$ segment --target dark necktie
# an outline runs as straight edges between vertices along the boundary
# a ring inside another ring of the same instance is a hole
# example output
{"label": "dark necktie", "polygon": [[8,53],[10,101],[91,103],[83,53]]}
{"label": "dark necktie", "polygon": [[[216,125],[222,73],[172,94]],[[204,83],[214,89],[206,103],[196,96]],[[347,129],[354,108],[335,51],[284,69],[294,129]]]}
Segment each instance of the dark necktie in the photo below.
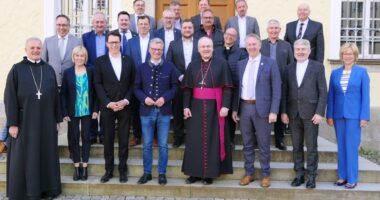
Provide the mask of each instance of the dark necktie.
{"label": "dark necktie", "polygon": [[302,35],[302,32],[304,23],[301,23],[300,26],[299,31],[297,37],[297,39],[301,39]]}
{"label": "dark necktie", "polygon": [[123,31],[122,34],[123,35],[122,38],[123,42],[122,43],[122,52],[124,56],[126,54],[127,40],[126,35],[126,31]]}

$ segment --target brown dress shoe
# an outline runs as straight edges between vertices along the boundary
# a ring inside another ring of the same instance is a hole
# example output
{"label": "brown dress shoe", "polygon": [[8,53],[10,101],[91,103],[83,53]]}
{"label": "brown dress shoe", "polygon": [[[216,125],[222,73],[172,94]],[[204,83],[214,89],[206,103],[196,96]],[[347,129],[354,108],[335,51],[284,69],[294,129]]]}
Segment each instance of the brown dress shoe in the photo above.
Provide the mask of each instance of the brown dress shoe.
{"label": "brown dress shoe", "polygon": [[0,141],[0,153],[6,153],[7,151],[7,147],[3,141]]}
{"label": "brown dress shoe", "polygon": [[254,177],[252,176],[245,176],[240,180],[239,185],[244,186],[248,185],[249,184],[254,181]]}
{"label": "brown dress shoe", "polygon": [[141,143],[141,139],[137,138],[133,138],[130,140],[130,144],[129,142],[130,147],[137,146],[135,145],[140,145]]}
{"label": "brown dress shoe", "polygon": [[261,181],[261,187],[266,188],[270,187],[270,185],[271,185],[269,176],[265,177],[263,177]]}

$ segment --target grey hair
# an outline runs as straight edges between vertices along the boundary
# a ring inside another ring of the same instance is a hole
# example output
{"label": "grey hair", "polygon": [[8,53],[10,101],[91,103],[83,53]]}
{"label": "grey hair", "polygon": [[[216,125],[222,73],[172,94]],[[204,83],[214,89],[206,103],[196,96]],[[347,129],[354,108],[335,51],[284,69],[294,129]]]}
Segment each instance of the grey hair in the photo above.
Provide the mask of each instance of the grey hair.
{"label": "grey hair", "polygon": [[294,48],[296,48],[296,46],[300,45],[304,45],[305,46],[309,49],[311,49],[310,43],[309,40],[303,39],[299,39],[295,41],[294,44]]}
{"label": "grey hair", "polygon": [[28,46],[29,42],[36,41],[40,42],[42,44],[41,38],[40,40],[38,37],[29,37],[28,39],[27,37],[25,44],[25,48]]}
{"label": "grey hair", "polygon": [[156,38],[151,39],[149,43],[149,47],[150,49],[152,45],[155,44],[160,44],[164,46],[164,43],[162,39],[156,37]]}
{"label": "grey hair", "polygon": [[256,35],[258,34],[251,33],[247,35],[246,36],[245,41],[246,45],[249,38],[254,38],[259,41],[260,45],[262,43],[261,40],[260,36]]}
{"label": "grey hair", "polygon": [[175,13],[170,9],[165,9],[163,12],[162,16],[163,14],[163,18],[165,14],[169,14],[169,13],[173,16],[175,16]]}
{"label": "grey hair", "polygon": [[243,2],[247,5],[248,5],[246,1],[247,0],[236,0],[235,2],[235,6],[238,4],[236,3]]}
{"label": "grey hair", "polygon": [[280,22],[276,19],[270,19],[267,24],[267,28],[268,27],[272,24],[277,24],[280,28],[281,26]]}
{"label": "grey hair", "polygon": [[205,37],[201,37],[198,41],[198,50],[200,48],[200,44],[205,41],[210,41],[213,48],[213,43],[212,39],[208,38],[210,37],[203,36]]}
{"label": "grey hair", "polygon": [[102,15],[106,23],[107,23],[107,21],[105,13],[104,13],[100,11],[96,11],[93,15],[92,20],[94,20],[94,17],[97,15]]}

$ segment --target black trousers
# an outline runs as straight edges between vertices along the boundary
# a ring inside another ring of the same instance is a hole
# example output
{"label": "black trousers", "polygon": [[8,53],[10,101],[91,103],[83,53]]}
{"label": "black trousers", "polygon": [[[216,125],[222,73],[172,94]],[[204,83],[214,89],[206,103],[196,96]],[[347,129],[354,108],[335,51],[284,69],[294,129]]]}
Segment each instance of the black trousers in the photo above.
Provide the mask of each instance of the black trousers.
{"label": "black trousers", "polygon": [[[69,122],[68,123],[68,133],[69,149],[71,153],[73,162],[76,163],[83,162],[87,163],[89,159],[90,149],[90,132],[91,116],[84,116],[82,117],[71,117]],[[79,141],[80,137],[81,138],[82,144],[82,149],[80,148]]]}
{"label": "black trousers", "polygon": [[297,176],[301,176],[305,174],[304,163],[304,140],[307,148],[307,168],[308,176],[317,176],[318,160],[318,146],[317,142],[318,138],[318,130],[319,126],[314,124],[310,119],[301,119],[298,114],[294,119],[290,119],[290,123],[289,123],[292,134],[293,151],[294,167]]}
{"label": "black trousers", "polygon": [[276,144],[278,144],[282,142],[283,142],[284,135],[285,129],[286,131],[286,126],[281,120],[281,114],[278,114],[277,116],[277,120],[274,125],[275,140]]}
{"label": "black trousers", "polygon": [[139,108],[140,104],[139,100],[133,95],[131,95],[130,106],[132,116],[131,117],[131,121],[133,129],[133,134],[135,138],[140,139],[141,139],[142,135],[141,124],[139,112]]}
{"label": "black trousers", "polygon": [[103,116],[102,124],[104,131],[104,142],[103,140],[104,148],[105,168],[107,172],[113,172],[114,166],[114,140],[116,132],[115,127],[115,121],[117,120],[118,124],[117,131],[118,135],[119,149],[118,153],[119,157],[119,168],[118,166],[120,172],[126,172],[127,168],[128,150],[129,132],[130,124],[130,110],[127,105],[127,107],[120,111],[115,112],[110,109],[104,109],[101,111]]}
{"label": "black trousers", "polygon": [[183,91],[180,89],[179,89],[172,103],[173,125],[173,129],[174,133],[173,135],[175,139],[180,139],[181,141],[184,137],[184,131],[185,127],[184,124],[183,105]]}
{"label": "black trousers", "polygon": [[232,111],[233,113],[232,109],[230,109],[226,120],[228,121],[228,125],[230,133],[230,141],[235,144],[234,137],[235,139],[236,123],[233,121],[232,116]]}
{"label": "black trousers", "polygon": [[97,139],[98,137],[103,139],[104,137],[104,135],[101,125],[102,118],[100,114],[99,117],[99,121],[98,123],[98,119],[91,119],[90,134],[90,139]]}

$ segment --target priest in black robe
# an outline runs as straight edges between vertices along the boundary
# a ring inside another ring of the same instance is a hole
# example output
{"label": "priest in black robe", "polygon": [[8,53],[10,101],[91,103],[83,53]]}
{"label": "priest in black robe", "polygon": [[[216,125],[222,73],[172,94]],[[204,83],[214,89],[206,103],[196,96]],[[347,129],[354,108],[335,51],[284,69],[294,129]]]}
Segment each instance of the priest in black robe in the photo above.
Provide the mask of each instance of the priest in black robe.
{"label": "priest in black robe", "polygon": [[27,55],[22,61],[14,65],[8,74],[4,96],[4,101],[7,120],[10,135],[7,159],[7,195],[11,200],[38,199],[58,196],[61,192],[60,168],[59,164],[58,145],[58,128],[62,118],[60,111],[58,89],[56,83],[55,73],[52,67],[40,59],[42,43],[39,38],[29,38],[26,42],[25,50]]}
{"label": "priest in black robe", "polygon": [[232,165],[230,135],[227,121],[226,119],[231,104],[232,94],[232,82],[231,73],[227,63],[223,58],[213,57],[213,43],[211,39],[204,37],[198,41],[198,48],[202,59],[192,61],[185,73],[183,82],[184,96],[184,113],[186,129],[186,145],[182,169],[185,174],[189,176],[185,183],[190,184],[202,180],[205,185],[211,184],[215,178],[222,174],[232,174],[233,170]]}

